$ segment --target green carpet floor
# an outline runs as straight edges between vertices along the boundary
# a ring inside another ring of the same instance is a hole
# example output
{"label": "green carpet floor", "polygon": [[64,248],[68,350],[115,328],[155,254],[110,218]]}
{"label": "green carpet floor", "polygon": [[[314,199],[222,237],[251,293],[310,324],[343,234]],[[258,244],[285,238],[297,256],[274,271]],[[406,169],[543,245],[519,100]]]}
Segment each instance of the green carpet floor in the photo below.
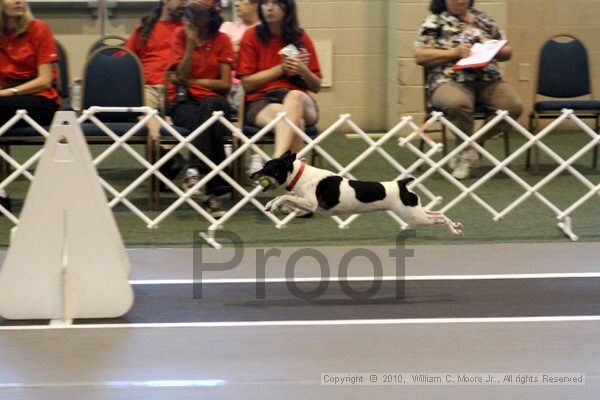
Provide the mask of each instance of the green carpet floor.
{"label": "green carpet floor", "polygon": [[[332,219],[318,216],[310,219],[295,219],[286,229],[276,229],[270,221],[251,205],[247,206],[226,224],[223,230],[234,231],[247,246],[282,246],[346,245],[355,246],[393,243],[400,232],[396,223],[383,213],[364,215],[359,218],[346,230],[340,230]],[[409,242],[417,244],[569,241],[557,227],[554,213],[532,195],[527,201],[501,221],[494,222],[490,214],[471,199],[466,199],[447,213],[451,218],[464,224],[465,236],[457,239],[441,227],[419,228]],[[113,210],[127,247],[154,246],[192,246],[194,232],[207,228],[208,224],[188,206],[184,205],[162,222],[158,229],[148,230],[144,222],[120,204]],[[523,189],[501,172],[475,192],[499,211],[523,193]],[[123,188],[143,171],[124,151],[120,150],[100,165],[100,175],[119,188]],[[600,241],[600,199],[595,195],[573,214],[573,229],[582,241]],[[589,190],[568,172],[563,172],[541,191],[560,208],[564,209]],[[343,133],[336,133],[325,141],[324,147],[344,166],[368,147],[361,139],[348,139]],[[392,180],[398,174],[381,156],[374,154],[352,172],[360,180]],[[555,133],[544,142],[564,157],[570,156],[590,139],[582,133]],[[524,156],[513,162],[512,169],[530,184],[536,183],[557,166],[549,157],[543,156],[540,171],[536,173],[524,171]],[[432,192],[443,197],[445,203],[458,195],[459,191],[438,174],[434,174],[424,183]],[[591,168],[591,151],[576,162],[575,167],[596,186],[600,181],[600,170]],[[29,182],[24,179],[20,179],[8,187],[17,216],[22,205]],[[384,148],[403,165],[407,166],[416,158],[410,152],[401,148],[392,140]],[[143,185],[129,198],[153,218],[159,213],[147,210],[147,186]],[[7,247],[12,225],[6,218],[0,218],[0,246]],[[38,148],[31,147],[17,147],[12,150],[16,158],[22,161]],[[485,147],[498,156],[502,151],[500,140],[489,140]],[[175,200],[175,195],[166,193],[161,196],[162,210]],[[484,162],[476,176],[481,176],[492,168],[490,162]],[[271,192],[259,196],[263,203],[281,192]],[[512,137],[511,146],[515,150],[523,141]],[[103,149],[95,145],[92,150],[95,155]],[[224,199],[224,206],[232,206],[230,199]],[[473,183],[473,179],[464,182],[467,186]]]}

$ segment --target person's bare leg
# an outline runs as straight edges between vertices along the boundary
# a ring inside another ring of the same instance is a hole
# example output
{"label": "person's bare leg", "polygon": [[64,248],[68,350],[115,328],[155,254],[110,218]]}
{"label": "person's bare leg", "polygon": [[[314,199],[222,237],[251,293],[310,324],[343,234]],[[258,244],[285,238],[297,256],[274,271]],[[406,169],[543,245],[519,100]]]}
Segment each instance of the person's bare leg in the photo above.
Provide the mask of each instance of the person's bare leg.
{"label": "person's bare leg", "polygon": [[[278,113],[283,111],[283,105],[276,103],[271,103],[265,107],[257,114],[256,119],[256,123],[258,127],[263,127],[270,123],[274,119],[276,118]],[[284,134],[278,133],[287,127],[284,123],[280,123],[275,127],[275,131],[276,143],[277,143],[278,138]]]}
{"label": "person's bare leg", "polygon": [[[257,114],[256,121],[259,126],[265,126],[275,118],[279,112],[285,111],[290,121],[304,131],[305,129],[305,121],[309,124],[315,124],[317,117],[317,112],[313,100],[304,92],[293,90],[288,93],[285,98],[283,104],[270,104],[264,108]],[[277,125],[275,129],[275,147],[273,156],[278,157],[283,154],[288,150],[297,152],[302,148],[303,144],[302,139],[294,132],[290,126],[283,122]]]}
{"label": "person's bare leg", "polygon": [[[317,113],[314,101],[304,92],[294,90],[288,93],[284,100],[283,107],[290,120],[304,132],[307,126],[316,123]],[[276,146],[275,156],[279,156],[289,149],[291,151],[296,153],[302,149],[303,145],[303,141],[301,137],[293,132],[291,128],[286,125],[291,134],[292,140],[289,148],[280,147]]]}

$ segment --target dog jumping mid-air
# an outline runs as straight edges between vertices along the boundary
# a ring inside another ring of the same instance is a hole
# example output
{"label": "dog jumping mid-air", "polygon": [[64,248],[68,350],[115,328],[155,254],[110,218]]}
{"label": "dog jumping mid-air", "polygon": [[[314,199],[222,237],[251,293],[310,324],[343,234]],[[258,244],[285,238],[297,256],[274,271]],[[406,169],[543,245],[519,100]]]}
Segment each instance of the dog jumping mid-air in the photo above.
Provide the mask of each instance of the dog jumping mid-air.
{"label": "dog jumping mid-air", "polygon": [[288,151],[280,157],[266,162],[262,169],[252,174],[250,178],[260,183],[264,191],[285,185],[285,189],[294,194],[284,194],[273,199],[266,204],[265,210],[274,213],[283,206],[295,208],[309,212],[315,212],[326,216],[356,214],[377,211],[391,211],[411,227],[435,225],[444,225],[449,231],[458,236],[462,235],[462,224],[453,222],[440,211],[426,211],[420,204],[418,195],[408,189],[407,184],[415,178],[408,178],[397,181],[379,182],[369,182],[349,180],[330,171],[307,165],[304,160],[297,160],[295,154]]}

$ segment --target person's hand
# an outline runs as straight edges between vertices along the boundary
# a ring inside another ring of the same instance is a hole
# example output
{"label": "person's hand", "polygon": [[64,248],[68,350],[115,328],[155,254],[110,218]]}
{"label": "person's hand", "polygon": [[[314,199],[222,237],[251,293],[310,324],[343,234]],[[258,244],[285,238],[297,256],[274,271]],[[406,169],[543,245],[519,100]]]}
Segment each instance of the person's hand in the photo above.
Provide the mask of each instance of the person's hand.
{"label": "person's hand", "polygon": [[0,89],[0,97],[9,97],[15,94],[7,89]]}
{"label": "person's hand", "polygon": [[283,66],[284,71],[289,75],[299,75],[303,72],[306,67],[299,56],[295,56],[293,57],[284,57]]}
{"label": "person's hand", "polygon": [[459,44],[458,46],[454,47],[454,53],[457,59],[461,59],[469,56],[470,54],[471,49],[472,45],[468,44]]}
{"label": "person's hand", "polygon": [[307,52],[302,52],[297,56],[300,61],[306,66],[308,66],[310,61],[310,54]]}

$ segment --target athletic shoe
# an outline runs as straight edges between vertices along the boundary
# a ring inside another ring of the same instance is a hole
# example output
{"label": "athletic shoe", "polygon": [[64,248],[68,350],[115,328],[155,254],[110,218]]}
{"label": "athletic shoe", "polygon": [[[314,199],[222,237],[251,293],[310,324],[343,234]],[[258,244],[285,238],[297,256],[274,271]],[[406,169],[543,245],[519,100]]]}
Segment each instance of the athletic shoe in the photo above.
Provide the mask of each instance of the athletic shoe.
{"label": "athletic shoe", "polygon": [[[182,189],[187,192],[191,188],[198,182],[200,181],[200,175],[197,170],[189,167],[186,171],[185,177],[182,183]],[[192,194],[193,198],[201,199],[203,197],[203,193],[202,188],[197,188]]]}
{"label": "athletic shoe", "polygon": [[473,171],[478,167],[479,163],[479,155],[476,151],[472,150],[466,150],[459,155],[458,161],[455,167],[452,172],[452,174],[456,179],[461,180],[468,179],[471,175]]}
{"label": "athletic shoe", "polygon": [[217,219],[222,217],[226,212],[221,209],[221,204],[219,199],[215,196],[209,195],[203,203],[202,206],[213,218]]}

